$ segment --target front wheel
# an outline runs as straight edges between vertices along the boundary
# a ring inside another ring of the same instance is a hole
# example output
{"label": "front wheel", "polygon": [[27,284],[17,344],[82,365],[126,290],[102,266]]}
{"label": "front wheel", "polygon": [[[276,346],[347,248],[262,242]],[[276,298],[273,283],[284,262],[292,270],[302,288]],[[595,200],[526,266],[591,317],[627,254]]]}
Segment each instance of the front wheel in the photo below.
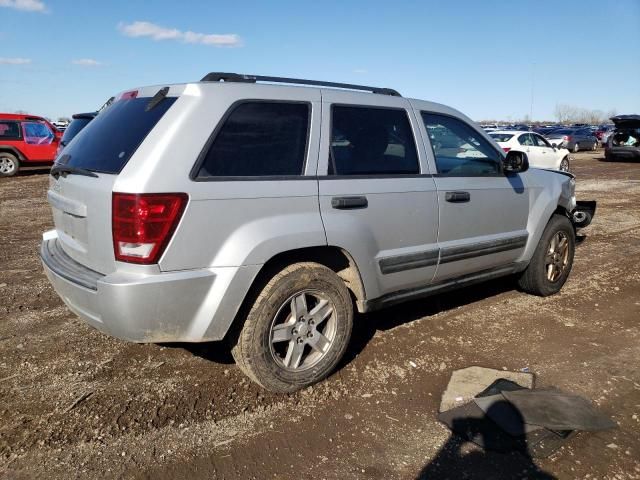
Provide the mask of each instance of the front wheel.
{"label": "front wheel", "polygon": [[574,145],[574,146],[572,150],[573,153],[577,153],[579,150],[579,146],[577,142]]}
{"label": "front wheel", "polygon": [[598,147],[598,141],[594,142],[594,144],[592,148],[593,151],[596,151]]}
{"label": "front wheel", "polygon": [[557,293],[562,287],[566,281],[572,268],[575,249],[575,234],[573,226],[568,218],[555,213],[550,220],[545,229],[527,268],[522,274],[518,282],[521,289],[528,293],[540,296],[547,296]]}
{"label": "front wheel", "polygon": [[13,154],[6,152],[0,152],[0,177],[9,177],[13,176],[17,174],[19,169],[19,160]]}
{"label": "front wheel", "polygon": [[564,158],[563,158],[560,164],[559,169],[561,171],[569,172],[570,167],[568,158],[566,157]]}
{"label": "front wheel", "polygon": [[278,273],[263,287],[250,309],[232,352],[237,365],[254,381],[268,390],[282,393],[291,392],[318,382],[330,374],[344,355],[351,335],[353,320],[353,303],[344,282],[330,269],[320,264],[307,262],[290,265]]}

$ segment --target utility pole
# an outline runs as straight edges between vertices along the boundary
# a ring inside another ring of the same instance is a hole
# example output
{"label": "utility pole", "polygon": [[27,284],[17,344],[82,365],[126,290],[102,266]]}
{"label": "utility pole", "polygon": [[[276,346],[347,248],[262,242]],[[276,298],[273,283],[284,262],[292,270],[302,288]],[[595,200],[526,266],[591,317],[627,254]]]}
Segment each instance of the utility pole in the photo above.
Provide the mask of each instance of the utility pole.
{"label": "utility pole", "polygon": [[531,85],[531,96],[530,109],[530,113],[529,117],[531,122],[533,121],[533,115],[534,95],[534,91],[535,73],[535,69],[536,63],[532,64]]}

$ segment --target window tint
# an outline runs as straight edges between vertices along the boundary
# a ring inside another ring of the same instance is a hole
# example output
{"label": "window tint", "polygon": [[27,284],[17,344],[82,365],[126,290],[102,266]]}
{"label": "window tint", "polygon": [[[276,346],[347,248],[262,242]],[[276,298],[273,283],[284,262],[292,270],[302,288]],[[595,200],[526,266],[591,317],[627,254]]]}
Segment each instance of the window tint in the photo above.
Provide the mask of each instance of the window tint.
{"label": "window tint", "polygon": [[520,145],[529,146],[533,146],[534,142],[530,134],[523,134],[518,137],[518,141]]}
{"label": "window tint", "polygon": [[337,106],[332,106],[330,158],[329,173],[339,175],[413,174],[419,174],[419,165],[415,143],[406,111],[401,109]]}
{"label": "window tint", "polygon": [[146,97],[131,99],[122,99],[113,103],[103,111],[82,130],[64,150],[61,158],[66,164],[104,173],[119,173],[149,133],[175,101],[176,97],[167,97],[151,109],[146,110],[151,98]]}
{"label": "window tint", "polygon": [[422,117],[428,134],[435,158],[438,173],[450,176],[483,176],[500,174],[502,156],[474,129],[465,122],[450,116],[423,112]]}
{"label": "window tint", "polygon": [[53,141],[54,137],[53,133],[45,124],[37,122],[23,122],[24,139],[25,143],[37,145],[48,145]]}
{"label": "window tint", "polygon": [[0,121],[0,140],[13,140],[21,138],[20,132],[20,128],[18,122],[8,121]]}
{"label": "window tint", "polygon": [[233,176],[269,176],[302,175],[307,141],[310,112],[309,104],[304,103],[248,102],[236,107],[227,118],[215,138],[198,173],[198,177]]}

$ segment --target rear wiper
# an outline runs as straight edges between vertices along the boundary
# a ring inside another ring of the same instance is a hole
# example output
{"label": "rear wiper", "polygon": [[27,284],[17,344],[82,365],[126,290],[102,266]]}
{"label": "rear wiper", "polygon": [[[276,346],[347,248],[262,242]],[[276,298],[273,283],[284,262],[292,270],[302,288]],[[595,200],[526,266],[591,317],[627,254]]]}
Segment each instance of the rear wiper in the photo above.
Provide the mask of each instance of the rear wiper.
{"label": "rear wiper", "polygon": [[51,169],[50,174],[57,179],[61,176],[65,178],[69,174],[73,174],[86,176],[91,177],[98,178],[97,174],[89,170],[83,168],[66,165],[54,165]]}

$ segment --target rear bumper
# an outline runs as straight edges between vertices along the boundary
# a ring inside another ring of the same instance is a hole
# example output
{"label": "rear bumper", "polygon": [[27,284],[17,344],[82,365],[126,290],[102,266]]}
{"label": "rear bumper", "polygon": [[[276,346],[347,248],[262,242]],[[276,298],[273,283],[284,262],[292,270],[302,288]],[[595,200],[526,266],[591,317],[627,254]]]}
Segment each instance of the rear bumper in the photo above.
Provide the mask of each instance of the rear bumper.
{"label": "rear bumper", "polygon": [[45,272],[55,290],[69,308],[90,325],[110,335],[129,341],[144,343],[177,342],[198,342],[223,339],[230,326],[260,266],[227,267],[149,274],[144,274],[119,271],[106,275],[90,270],[69,257],[60,247],[57,236],[47,235],[41,246],[41,257]]}
{"label": "rear bumper", "polygon": [[640,148],[636,147],[615,147],[611,148],[605,148],[605,156],[607,160],[640,160]]}

